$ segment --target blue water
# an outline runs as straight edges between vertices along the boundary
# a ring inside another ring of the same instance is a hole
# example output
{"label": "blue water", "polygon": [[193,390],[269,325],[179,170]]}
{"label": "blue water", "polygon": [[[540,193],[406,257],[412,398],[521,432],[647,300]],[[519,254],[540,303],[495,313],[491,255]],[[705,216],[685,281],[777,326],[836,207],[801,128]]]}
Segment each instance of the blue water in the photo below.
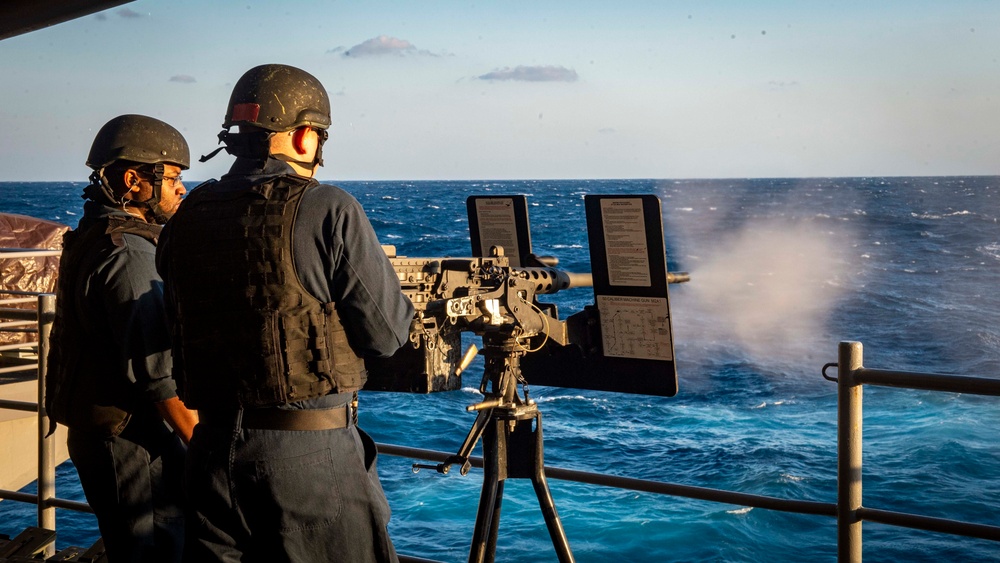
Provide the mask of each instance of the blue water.
{"label": "blue water", "polygon": [[[669,287],[681,392],[671,399],[532,386],[545,417],[546,463],[552,466],[804,500],[835,502],[836,387],[819,375],[822,365],[837,361],[837,342],[856,339],[865,345],[865,366],[994,377],[1000,366],[1000,298],[994,288],[1000,276],[1000,177],[765,180],[350,182],[341,184],[361,200],[382,241],[408,256],[469,255],[465,198],[475,194],[528,194],[535,252],[557,256],[566,271],[590,271],[582,196],[589,193],[653,193],[661,197],[669,270],[691,272],[691,283]],[[996,399],[868,387],[865,391],[864,505],[1000,525],[1000,446],[996,438],[1000,414]],[[798,515],[549,480],[557,506],[577,561],[835,561],[836,523],[832,518]],[[466,560],[483,473],[439,475],[432,471],[411,472],[409,459],[381,456],[380,472],[393,512],[391,531],[400,552],[446,561]],[[474,417],[463,409],[474,401],[482,363],[474,364],[464,390],[430,395],[363,393],[361,423],[379,441],[451,452],[458,448]],[[865,561],[1000,561],[1000,544],[865,523]],[[505,490],[497,560],[519,562],[556,560],[530,484],[511,480]],[[79,183],[0,184],[0,211],[28,214],[75,226],[80,214]],[[59,545],[86,544],[96,537],[93,517],[59,511]],[[0,506],[0,532],[12,533],[34,522],[34,506],[4,501]],[[550,296],[564,316],[589,304],[593,294],[585,287]],[[82,499],[71,463],[60,466],[59,497]]]}

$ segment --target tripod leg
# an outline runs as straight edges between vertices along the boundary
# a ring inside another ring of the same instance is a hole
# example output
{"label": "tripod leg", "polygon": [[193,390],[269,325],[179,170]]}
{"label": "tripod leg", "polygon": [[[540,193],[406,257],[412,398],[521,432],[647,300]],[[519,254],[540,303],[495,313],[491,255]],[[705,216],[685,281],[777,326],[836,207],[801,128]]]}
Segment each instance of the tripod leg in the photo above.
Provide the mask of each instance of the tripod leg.
{"label": "tripod leg", "polygon": [[532,478],[532,482],[545,521],[556,552],[561,563],[571,563],[575,561],[569,546],[567,537],[561,523],[543,471],[539,471],[538,475]]}
{"label": "tripod leg", "polygon": [[571,563],[575,561],[569,546],[568,540],[562,525],[544,473],[544,457],[541,412],[536,413],[535,447],[533,469],[531,480],[555,550],[561,563]]}
{"label": "tripod leg", "polygon": [[485,563],[494,563],[498,536],[498,530],[500,522],[500,517],[503,495],[505,481],[498,481],[493,514],[492,515],[489,536],[486,546],[486,558]]}
{"label": "tripod leg", "polygon": [[507,450],[499,447],[498,433],[504,430],[491,419],[487,424],[483,439],[484,475],[473,538],[469,556],[469,563],[492,563],[494,560],[504,481],[506,477],[506,459],[501,459],[501,453]]}

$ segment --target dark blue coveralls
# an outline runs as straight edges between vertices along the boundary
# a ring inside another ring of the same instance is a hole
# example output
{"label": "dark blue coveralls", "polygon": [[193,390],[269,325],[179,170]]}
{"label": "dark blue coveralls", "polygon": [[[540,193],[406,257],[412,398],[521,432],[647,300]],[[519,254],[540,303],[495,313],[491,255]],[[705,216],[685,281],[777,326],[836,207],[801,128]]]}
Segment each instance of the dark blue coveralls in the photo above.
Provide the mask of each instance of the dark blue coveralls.
{"label": "dark blue coveralls", "polygon": [[[336,562],[364,563],[398,560],[386,529],[391,513],[377,474],[374,441],[353,425],[340,429],[300,431],[245,428],[238,414],[225,422],[205,415],[195,429],[188,456],[186,482],[195,517],[189,530],[185,561]],[[352,348],[361,355],[389,356],[407,341],[413,307],[400,291],[398,281],[360,204],[351,195],[332,185],[317,185],[305,191],[292,231],[294,268],[304,288],[322,302],[336,302]],[[292,168],[277,159],[268,159],[262,168],[258,161],[237,158],[228,176],[259,178],[292,174]],[[320,409],[345,408],[353,396],[349,392],[283,405],[284,409]],[[158,264],[165,279],[169,279],[169,253],[184,251],[171,248],[169,223],[160,240]],[[221,189],[218,184],[200,189]]]}
{"label": "dark blue coveralls", "polygon": [[[69,427],[68,448],[90,506],[94,509],[109,558],[113,562],[179,562],[183,546],[184,514],[181,506],[185,447],[165,423],[155,408],[155,403],[176,397],[176,386],[171,374],[170,335],[164,309],[162,282],[155,268],[155,247],[151,240],[127,233],[102,238],[100,244],[87,248],[74,247],[64,252],[63,260],[71,259],[70,253],[87,256],[96,252],[106,253],[93,271],[75,274],[86,277],[80,292],[69,291],[60,307],[75,307],[83,326],[55,326],[54,331],[74,331],[66,337],[83,340],[82,353],[90,357],[70,360],[75,366],[102,367],[87,378],[101,382],[95,393],[102,404],[112,404],[131,414],[123,431],[115,436]],[[123,211],[88,200],[78,230],[105,227],[94,223],[110,216],[131,217]],[[70,400],[88,400],[80,395]]]}

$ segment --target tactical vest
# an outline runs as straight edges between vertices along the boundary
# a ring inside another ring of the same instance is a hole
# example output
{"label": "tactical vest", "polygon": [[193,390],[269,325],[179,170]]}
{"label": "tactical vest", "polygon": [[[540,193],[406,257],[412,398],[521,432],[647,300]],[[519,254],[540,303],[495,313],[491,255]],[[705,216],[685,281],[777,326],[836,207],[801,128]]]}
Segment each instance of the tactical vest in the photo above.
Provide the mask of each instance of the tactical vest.
{"label": "tactical vest", "polygon": [[181,397],[190,409],[221,409],[268,406],[361,389],[366,378],[363,360],[351,349],[334,303],[321,303],[302,286],[293,264],[292,229],[303,192],[316,181],[293,177],[278,177],[255,183],[240,178],[220,181],[216,187],[240,189],[213,189],[208,186],[193,190],[170,222],[168,289],[172,293],[175,313],[174,364]]}
{"label": "tactical vest", "polygon": [[[123,246],[122,236],[127,233],[137,235],[156,244],[161,228],[132,217],[111,216],[86,222],[79,228],[64,234],[57,286],[56,312],[50,339],[46,385],[45,407],[49,418],[75,430],[106,436],[117,435],[124,429],[131,415],[134,397],[128,396],[117,354],[108,354],[107,345],[111,338],[110,334],[93,334],[93,327],[98,321],[84,322],[82,306],[77,300],[82,298],[90,277],[115,248]],[[122,383],[108,379],[120,376]]]}

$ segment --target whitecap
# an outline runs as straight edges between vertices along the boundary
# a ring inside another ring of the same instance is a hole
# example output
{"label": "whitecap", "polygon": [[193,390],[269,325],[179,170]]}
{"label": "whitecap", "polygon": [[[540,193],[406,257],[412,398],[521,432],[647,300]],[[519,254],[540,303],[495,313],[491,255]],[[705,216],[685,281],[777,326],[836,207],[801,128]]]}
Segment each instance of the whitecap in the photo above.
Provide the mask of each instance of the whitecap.
{"label": "whitecap", "polygon": [[593,403],[606,402],[606,399],[590,398],[580,395],[563,395],[561,396],[556,396],[536,398],[535,401],[538,403],[545,403],[563,400],[581,400]]}
{"label": "whitecap", "polygon": [[741,515],[746,514],[753,510],[753,507],[742,507],[742,508],[731,510],[725,511],[729,514]]}

